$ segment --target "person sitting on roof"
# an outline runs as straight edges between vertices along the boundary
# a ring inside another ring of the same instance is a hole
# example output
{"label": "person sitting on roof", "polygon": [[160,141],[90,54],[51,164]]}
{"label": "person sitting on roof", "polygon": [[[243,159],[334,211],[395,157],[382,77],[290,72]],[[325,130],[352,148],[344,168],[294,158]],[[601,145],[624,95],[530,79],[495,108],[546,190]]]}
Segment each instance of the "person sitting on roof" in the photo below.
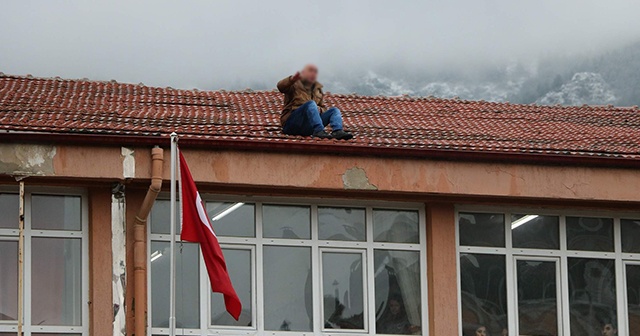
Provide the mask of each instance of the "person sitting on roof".
{"label": "person sitting on roof", "polygon": [[[281,122],[283,133],[291,135],[313,136],[319,138],[332,138],[342,140],[350,140],[354,135],[343,130],[342,116],[340,111],[337,107],[326,108],[323,101],[323,85],[316,81],[318,72],[318,68],[312,64],[308,64],[300,71],[293,75],[287,77],[278,82],[277,87],[280,92],[284,93],[284,107],[281,116]],[[327,133],[324,128],[329,124],[332,130],[331,134]]]}

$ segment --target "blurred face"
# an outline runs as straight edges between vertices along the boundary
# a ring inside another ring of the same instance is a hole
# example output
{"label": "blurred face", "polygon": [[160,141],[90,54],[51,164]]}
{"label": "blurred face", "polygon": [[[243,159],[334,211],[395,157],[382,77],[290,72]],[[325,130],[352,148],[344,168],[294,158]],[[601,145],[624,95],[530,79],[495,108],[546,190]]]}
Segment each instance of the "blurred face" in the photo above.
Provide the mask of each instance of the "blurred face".
{"label": "blurred face", "polygon": [[318,69],[314,64],[309,64],[304,67],[300,73],[301,77],[302,80],[306,83],[312,84],[316,82],[318,73]]}
{"label": "blurred face", "polygon": [[477,329],[476,328],[475,336],[487,336],[487,334],[486,327],[482,326]]}
{"label": "blurred face", "polygon": [[395,315],[399,314],[401,309],[400,304],[398,301],[394,300],[390,300],[389,303],[389,309],[391,313],[391,314]]}
{"label": "blurred face", "polygon": [[612,324],[607,324],[603,327],[602,334],[604,336],[610,336],[617,335],[617,329],[614,328]]}

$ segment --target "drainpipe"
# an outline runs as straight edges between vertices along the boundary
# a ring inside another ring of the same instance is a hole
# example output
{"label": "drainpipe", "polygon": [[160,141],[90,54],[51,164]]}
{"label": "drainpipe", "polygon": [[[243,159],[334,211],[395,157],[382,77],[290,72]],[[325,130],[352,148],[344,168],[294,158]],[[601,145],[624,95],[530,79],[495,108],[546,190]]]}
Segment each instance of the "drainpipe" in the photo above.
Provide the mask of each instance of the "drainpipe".
{"label": "drainpipe", "polygon": [[151,151],[152,164],[151,171],[151,183],[141,206],[135,218],[133,227],[134,237],[133,247],[134,271],[134,332],[136,336],[142,336],[146,335],[146,309],[142,309],[146,304],[146,274],[147,262],[146,239],[146,231],[147,219],[153,205],[161,189],[162,184],[163,166],[163,149],[156,146]]}

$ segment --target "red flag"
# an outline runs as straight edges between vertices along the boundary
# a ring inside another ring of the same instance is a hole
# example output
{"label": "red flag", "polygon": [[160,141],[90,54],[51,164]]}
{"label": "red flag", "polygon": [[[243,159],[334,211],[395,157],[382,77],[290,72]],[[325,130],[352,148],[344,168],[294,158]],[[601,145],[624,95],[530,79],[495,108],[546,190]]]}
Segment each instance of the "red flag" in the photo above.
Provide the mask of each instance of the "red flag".
{"label": "red flag", "polygon": [[181,240],[199,243],[205,262],[213,292],[223,293],[226,309],[228,313],[238,320],[242,309],[241,303],[233,287],[227,271],[226,265],[222,251],[205,209],[204,204],[198,192],[194,181],[182,153],[179,153],[180,163],[180,178],[182,213],[182,223]]}

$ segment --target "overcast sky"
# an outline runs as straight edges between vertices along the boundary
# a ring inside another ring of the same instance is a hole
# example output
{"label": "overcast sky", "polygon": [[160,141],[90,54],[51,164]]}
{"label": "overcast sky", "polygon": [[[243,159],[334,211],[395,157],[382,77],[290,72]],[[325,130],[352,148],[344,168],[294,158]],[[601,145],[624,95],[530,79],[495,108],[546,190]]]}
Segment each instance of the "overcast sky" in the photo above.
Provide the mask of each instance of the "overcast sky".
{"label": "overcast sky", "polygon": [[394,66],[418,69],[449,69],[470,68],[514,60],[531,61],[543,56],[592,53],[640,39],[640,0],[333,0],[185,1],[51,1],[3,0],[0,12],[0,71],[11,74],[109,80],[184,88],[217,89],[267,86],[311,61],[320,65],[321,75],[340,78],[342,74]]}

